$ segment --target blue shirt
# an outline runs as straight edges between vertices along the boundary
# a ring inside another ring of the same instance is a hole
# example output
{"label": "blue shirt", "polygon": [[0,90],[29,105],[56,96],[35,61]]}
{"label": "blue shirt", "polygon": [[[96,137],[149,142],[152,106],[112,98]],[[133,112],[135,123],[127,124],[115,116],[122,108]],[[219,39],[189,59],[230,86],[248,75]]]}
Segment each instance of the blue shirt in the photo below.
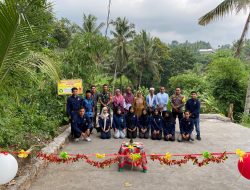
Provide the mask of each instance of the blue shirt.
{"label": "blue shirt", "polygon": [[85,116],[81,117],[81,116],[77,114],[78,115],[75,115],[72,121],[72,128],[74,133],[75,133],[82,134],[80,133],[87,131],[85,130],[90,129],[92,128],[92,124],[90,119],[89,118]]}
{"label": "blue shirt", "polygon": [[180,133],[183,134],[191,134],[194,128],[194,123],[192,118],[188,118],[190,119],[183,118],[182,120],[181,118],[180,125]]}
{"label": "blue shirt", "polygon": [[150,124],[151,128],[151,131],[156,130],[157,131],[161,131],[162,129],[162,117],[160,116],[153,116],[152,115]]}
{"label": "blue shirt", "polygon": [[140,129],[149,129],[150,127],[150,116],[146,115],[148,116],[143,116],[143,115],[139,117],[138,126]]}
{"label": "blue shirt", "polygon": [[167,106],[169,99],[169,95],[166,93],[158,93],[156,96],[156,105],[159,106],[163,107],[163,111],[166,111],[167,110]]}
{"label": "blue shirt", "polygon": [[94,103],[93,99],[91,97],[90,99],[84,98],[82,102],[82,105],[85,109],[85,113],[87,117],[93,117],[93,113]]}
{"label": "blue shirt", "polygon": [[73,118],[76,113],[77,115],[77,113],[81,106],[82,102],[82,98],[78,96],[74,97],[76,96],[72,96],[68,97],[67,101],[67,105],[66,108],[67,106],[66,110],[67,108],[66,112],[67,110],[67,115],[72,117]]}
{"label": "blue shirt", "polygon": [[114,115],[113,118],[113,128],[115,129],[122,130],[126,128],[126,120],[124,115]]}
{"label": "blue shirt", "polygon": [[191,115],[190,117],[193,118],[199,118],[200,110],[200,101],[197,99],[189,99],[186,103],[185,108],[190,111]]}
{"label": "blue shirt", "polygon": [[156,106],[156,95],[152,95],[154,96],[152,98],[150,94],[149,93],[146,97],[146,101],[147,107],[150,107],[155,108]]}
{"label": "blue shirt", "polygon": [[132,129],[136,128],[138,124],[138,120],[136,115],[134,114],[130,114],[128,113],[125,118],[126,118],[126,127],[130,129]]}

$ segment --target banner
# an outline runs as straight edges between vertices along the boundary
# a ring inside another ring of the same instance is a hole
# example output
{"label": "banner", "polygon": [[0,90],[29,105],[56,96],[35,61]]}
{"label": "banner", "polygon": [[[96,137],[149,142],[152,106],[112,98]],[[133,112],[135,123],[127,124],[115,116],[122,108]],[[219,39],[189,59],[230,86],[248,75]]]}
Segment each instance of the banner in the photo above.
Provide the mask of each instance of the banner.
{"label": "banner", "polygon": [[58,81],[58,95],[67,95],[71,94],[71,89],[74,87],[78,88],[78,94],[82,94],[83,92],[82,79],[76,79],[74,80],[62,80]]}

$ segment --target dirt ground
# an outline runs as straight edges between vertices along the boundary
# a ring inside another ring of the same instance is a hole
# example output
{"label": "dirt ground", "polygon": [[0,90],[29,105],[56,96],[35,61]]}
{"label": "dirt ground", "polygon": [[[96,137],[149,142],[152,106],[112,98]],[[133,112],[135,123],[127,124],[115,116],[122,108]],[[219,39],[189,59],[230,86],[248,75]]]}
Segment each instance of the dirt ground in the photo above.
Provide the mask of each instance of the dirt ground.
{"label": "dirt ground", "polygon": [[[109,168],[103,169],[98,169],[83,162],[79,162],[72,164],[50,164],[48,168],[41,173],[31,186],[30,190],[69,190],[73,189],[78,190],[93,190],[97,189],[108,190],[122,189],[150,190],[154,189],[161,190],[165,189],[172,190],[243,190],[250,189],[250,181],[242,177],[238,171],[237,167],[238,157],[233,154],[225,163],[219,164],[211,164],[200,168],[189,163],[180,167],[178,166],[169,166],[161,165],[148,159],[148,163],[149,169],[147,173],[143,173],[138,169],[132,169],[128,167],[122,172],[117,172],[117,165],[114,165]],[[144,143],[146,153],[160,153],[165,154],[166,152],[177,153],[201,153],[205,151],[213,152],[234,151],[238,148],[246,151],[250,151],[250,129],[241,126],[236,124],[211,119],[201,120],[201,133],[202,141],[180,143],[176,141],[172,142],[145,140],[135,139]],[[92,137],[92,142],[71,142],[63,149],[69,153],[117,153],[120,145],[124,140],[118,140],[114,139],[106,140],[101,140],[95,133]],[[178,125],[176,130],[178,131]]]}

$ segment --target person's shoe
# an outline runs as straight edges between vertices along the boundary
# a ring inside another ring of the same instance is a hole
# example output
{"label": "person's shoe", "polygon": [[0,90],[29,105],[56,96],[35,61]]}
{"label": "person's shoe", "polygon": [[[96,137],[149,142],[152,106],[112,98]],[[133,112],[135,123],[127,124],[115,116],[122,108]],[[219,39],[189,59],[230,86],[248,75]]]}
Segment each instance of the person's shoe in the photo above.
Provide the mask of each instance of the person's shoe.
{"label": "person's shoe", "polygon": [[191,141],[194,141],[194,138],[192,137],[191,136],[189,140]]}
{"label": "person's shoe", "polygon": [[200,135],[197,135],[196,139],[200,141],[201,139]]}
{"label": "person's shoe", "polygon": [[74,142],[79,142],[80,138],[76,138],[75,137]]}
{"label": "person's shoe", "polygon": [[88,142],[91,142],[91,138],[89,137],[88,136],[85,140]]}
{"label": "person's shoe", "polygon": [[180,142],[184,141],[179,139],[176,141]]}

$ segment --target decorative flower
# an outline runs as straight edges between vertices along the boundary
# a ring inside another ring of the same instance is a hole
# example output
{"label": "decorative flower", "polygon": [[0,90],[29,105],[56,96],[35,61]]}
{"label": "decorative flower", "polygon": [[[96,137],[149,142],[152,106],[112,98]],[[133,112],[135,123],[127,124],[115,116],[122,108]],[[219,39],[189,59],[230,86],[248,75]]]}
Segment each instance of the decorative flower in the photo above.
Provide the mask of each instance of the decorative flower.
{"label": "decorative flower", "polygon": [[68,153],[63,151],[63,153],[62,151],[59,155],[61,159],[66,160],[70,157]]}
{"label": "decorative flower", "polygon": [[240,161],[243,162],[243,157],[245,156],[246,152],[239,149],[236,149],[236,153],[239,157]]}
{"label": "decorative flower", "polygon": [[141,154],[139,153],[135,154],[130,154],[130,159],[131,157],[132,161],[136,162],[137,161],[140,159],[141,159]]}
{"label": "decorative flower", "polygon": [[133,150],[134,148],[135,147],[131,144],[129,144],[128,147],[128,149]]}
{"label": "decorative flower", "polygon": [[22,149],[22,150],[19,151],[18,156],[20,158],[27,158],[30,152],[28,151],[26,151]]}
{"label": "decorative flower", "polygon": [[171,160],[172,154],[171,154],[168,152],[166,153],[164,158],[167,160]]}
{"label": "decorative flower", "polygon": [[102,159],[106,157],[105,156],[107,155],[103,154],[96,153],[96,158]]}
{"label": "decorative flower", "polygon": [[203,157],[206,159],[210,158],[211,157],[211,153],[210,153],[207,151],[206,151],[202,153]]}

